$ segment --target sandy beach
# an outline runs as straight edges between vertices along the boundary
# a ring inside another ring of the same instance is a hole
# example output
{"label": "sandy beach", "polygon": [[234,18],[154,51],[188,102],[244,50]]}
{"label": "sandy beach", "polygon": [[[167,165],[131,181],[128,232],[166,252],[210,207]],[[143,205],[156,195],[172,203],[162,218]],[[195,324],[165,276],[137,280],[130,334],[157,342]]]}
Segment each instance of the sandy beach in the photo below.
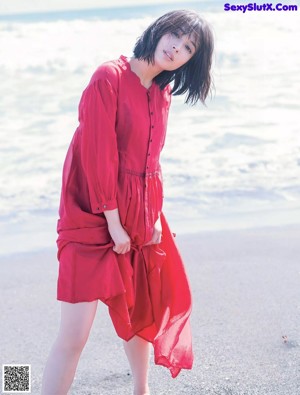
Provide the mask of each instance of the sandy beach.
{"label": "sandy beach", "polygon": [[[192,235],[180,235],[180,229],[174,229],[177,233],[177,243],[184,259],[191,284],[194,302],[193,307],[192,322],[195,362],[192,371],[182,371],[178,378],[172,379],[167,369],[154,365],[151,358],[150,383],[153,395],[175,394],[234,395],[296,395],[300,393],[300,337],[299,333],[300,315],[299,259],[300,255],[300,225],[237,231],[200,232]],[[51,346],[56,336],[60,317],[60,302],[56,301],[56,286],[57,268],[56,251],[54,248],[41,251],[3,256],[0,260],[1,302],[1,364],[16,363],[32,364],[32,395],[40,394],[43,369]],[[120,339],[116,336],[105,306],[99,302],[98,309],[88,342],[82,354],[70,395],[128,395],[132,393],[130,372]]]}

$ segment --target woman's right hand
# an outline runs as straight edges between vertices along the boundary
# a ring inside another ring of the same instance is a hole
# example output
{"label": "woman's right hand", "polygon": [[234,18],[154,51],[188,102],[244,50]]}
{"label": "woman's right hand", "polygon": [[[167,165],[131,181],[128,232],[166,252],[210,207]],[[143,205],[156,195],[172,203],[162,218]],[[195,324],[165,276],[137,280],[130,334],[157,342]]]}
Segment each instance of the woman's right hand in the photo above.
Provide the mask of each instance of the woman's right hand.
{"label": "woman's right hand", "polygon": [[120,221],[118,209],[112,210],[107,210],[103,212],[107,220],[108,225],[108,229],[114,243],[113,251],[119,254],[124,254],[130,251],[131,246],[131,242],[130,238],[128,234],[123,227]]}
{"label": "woman's right hand", "polygon": [[108,229],[114,243],[113,251],[114,251],[118,254],[124,254],[130,251],[130,241],[131,241],[129,236],[121,224],[119,225],[108,226]]}

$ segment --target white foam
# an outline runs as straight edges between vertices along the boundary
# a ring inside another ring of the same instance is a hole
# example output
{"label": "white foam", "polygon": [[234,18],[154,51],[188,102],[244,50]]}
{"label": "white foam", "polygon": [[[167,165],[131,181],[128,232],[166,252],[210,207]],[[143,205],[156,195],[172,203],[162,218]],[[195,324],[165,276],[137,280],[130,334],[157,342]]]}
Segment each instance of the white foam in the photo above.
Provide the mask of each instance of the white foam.
{"label": "white foam", "polygon": [[[299,34],[299,25],[295,15],[274,13],[239,14],[216,12],[205,15],[214,27],[216,39],[216,52],[214,64],[214,78],[216,94],[213,100],[207,102],[208,108],[183,106],[183,97],[173,97],[166,143],[162,156],[165,185],[165,208],[176,221],[190,222],[195,217],[200,219],[218,212],[220,217],[228,213],[236,218],[236,213],[246,213],[248,209],[261,211],[280,203],[280,213],[292,203],[296,205],[299,198],[299,159],[300,149],[298,124],[300,75],[300,48],[294,43]],[[133,44],[142,31],[152,20],[151,16],[132,20],[80,20],[33,23],[0,23],[0,49],[2,85],[0,130],[2,146],[1,150],[0,197],[1,216],[11,222],[30,221],[45,210],[56,216],[60,190],[62,165],[67,148],[77,124],[77,108],[81,93],[97,66],[107,60],[117,58],[120,54],[131,55]],[[277,222],[284,222],[282,214]],[[265,216],[266,225],[271,216]]]}

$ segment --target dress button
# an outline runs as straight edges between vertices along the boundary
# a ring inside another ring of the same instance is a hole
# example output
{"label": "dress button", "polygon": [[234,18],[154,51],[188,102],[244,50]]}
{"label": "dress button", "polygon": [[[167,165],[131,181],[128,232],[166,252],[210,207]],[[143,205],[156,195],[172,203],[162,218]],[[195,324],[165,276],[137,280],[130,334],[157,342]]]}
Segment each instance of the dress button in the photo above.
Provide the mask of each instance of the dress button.
{"label": "dress button", "polygon": [[148,156],[150,156],[150,153],[148,153]]}
{"label": "dress button", "polygon": [[152,142],[152,139],[150,139],[150,142]]}
{"label": "dress button", "polygon": [[149,113],[152,115],[153,115],[153,112]]}
{"label": "dress button", "polygon": [[147,170],[149,167],[150,166],[147,166]]}
{"label": "dress button", "polygon": [[103,207],[104,208],[106,208],[108,206],[104,204]]}
{"label": "dress button", "polygon": [[154,125],[152,125],[152,128],[154,128]]}

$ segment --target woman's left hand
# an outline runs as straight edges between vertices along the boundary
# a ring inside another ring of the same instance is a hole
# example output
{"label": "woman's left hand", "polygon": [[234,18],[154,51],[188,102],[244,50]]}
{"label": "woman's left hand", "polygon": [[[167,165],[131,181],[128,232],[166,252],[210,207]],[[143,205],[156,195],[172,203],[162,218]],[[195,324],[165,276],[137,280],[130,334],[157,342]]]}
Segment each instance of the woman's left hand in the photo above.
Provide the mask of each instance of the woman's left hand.
{"label": "woman's left hand", "polygon": [[153,232],[152,239],[147,243],[145,245],[157,244],[161,243],[162,233],[162,229],[160,217],[159,217],[157,221],[155,222]]}

